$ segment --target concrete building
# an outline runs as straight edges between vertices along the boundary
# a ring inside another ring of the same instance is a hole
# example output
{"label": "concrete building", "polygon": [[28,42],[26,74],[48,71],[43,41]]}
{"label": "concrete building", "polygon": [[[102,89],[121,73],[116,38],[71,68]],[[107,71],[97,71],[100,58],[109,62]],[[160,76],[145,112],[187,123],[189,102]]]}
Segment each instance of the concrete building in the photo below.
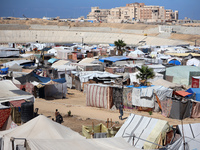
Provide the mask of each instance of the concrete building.
{"label": "concrete building", "polygon": [[110,23],[116,23],[131,22],[135,21],[140,22],[160,22],[173,21],[177,21],[178,19],[178,11],[174,11],[174,12],[170,9],[166,9],[162,6],[147,6],[143,3],[133,3],[129,4],[125,4],[127,5],[124,7],[120,7],[108,9],[99,9],[99,7],[92,7],[90,12],[87,17],[89,19],[97,19],[98,21],[102,21]]}

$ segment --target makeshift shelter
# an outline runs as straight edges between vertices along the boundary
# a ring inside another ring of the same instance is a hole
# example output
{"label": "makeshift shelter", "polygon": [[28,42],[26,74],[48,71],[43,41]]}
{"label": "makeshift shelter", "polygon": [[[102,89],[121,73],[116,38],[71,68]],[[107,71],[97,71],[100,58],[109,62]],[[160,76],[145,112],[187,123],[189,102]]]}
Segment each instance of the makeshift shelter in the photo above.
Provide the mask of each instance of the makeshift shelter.
{"label": "makeshift shelter", "polygon": [[17,88],[12,82],[13,81],[7,80],[3,80],[1,81],[0,82],[0,103],[5,102],[20,100],[24,100],[23,99],[32,101],[33,103],[35,99],[34,96],[24,91]]}
{"label": "makeshift shelter", "polygon": [[188,66],[195,66],[199,67],[200,65],[200,61],[198,59],[194,58],[190,59],[189,59],[186,64]]}
{"label": "makeshift shelter", "polygon": [[16,48],[4,47],[0,47],[0,57],[19,57],[20,53],[20,50]]}
{"label": "makeshift shelter", "polygon": [[165,100],[167,97],[171,97],[172,95],[173,90],[168,88],[166,88],[162,86],[151,86],[149,87],[145,86],[142,86],[138,87],[133,87],[132,92],[132,105],[142,107],[154,108],[155,104],[156,97],[157,95],[158,100],[161,101]]}
{"label": "makeshift shelter", "polygon": [[103,71],[104,70],[104,66],[101,64],[96,64],[82,63],[74,63],[70,65],[77,67],[77,70],[82,71]]}
{"label": "makeshift shelter", "polygon": [[191,85],[191,82],[192,76],[199,76],[200,74],[200,67],[190,66],[174,66],[172,67],[166,68],[166,76],[173,76],[173,78],[172,82],[175,83],[183,85]]}
{"label": "makeshift shelter", "polygon": [[[53,121],[42,115],[40,115],[31,120],[26,123],[11,130],[4,131],[0,132],[0,136],[2,136],[3,143],[2,148],[4,150],[11,150],[12,148],[11,136],[12,138],[13,136],[14,144],[14,149],[16,149],[16,145],[24,145],[25,140],[32,139],[38,139],[42,140],[47,139],[51,140],[60,139],[72,139],[76,140],[80,139],[84,139],[84,137],[80,135],[76,132],[67,127],[64,126],[58,123]],[[17,138],[18,138],[25,139],[23,140],[17,140]]]}
{"label": "makeshift shelter", "polygon": [[3,66],[8,67],[10,67],[14,65],[15,64],[19,65],[20,66],[26,67],[27,66],[31,66],[35,64],[32,60],[27,60],[23,59],[25,60],[21,59],[19,60],[12,61],[4,63],[3,62]]}
{"label": "makeshift shelter", "polygon": [[171,59],[168,63],[168,64],[177,65],[181,65],[181,62],[180,61],[175,59]]}
{"label": "makeshift shelter", "polygon": [[182,149],[187,150],[196,150],[200,148],[200,131],[199,129],[200,123],[196,123],[192,124],[188,124],[178,125],[178,131],[180,132],[181,136],[181,138],[180,138],[171,145],[170,144],[167,148],[169,149],[184,150]]}
{"label": "makeshift shelter", "polygon": [[133,51],[127,55],[130,57],[144,57],[145,53],[140,50],[136,50],[134,51]]}
{"label": "makeshift shelter", "polygon": [[167,121],[147,117],[143,116],[136,115],[134,114],[130,114],[130,115],[125,122],[121,127],[115,136],[116,137],[121,137],[125,139],[128,143],[137,148],[143,149],[141,148],[148,149],[155,149],[157,148],[157,144],[161,145],[161,143],[159,143],[159,140],[164,140],[164,137],[165,133],[171,130],[169,125]]}
{"label": "makeshift shelter", "polygon": [[108,85],[98,84],[86,84],[84,88],[84,89],[86,92],[86,105],[88,106],[97,107],[101,108],[110,109],[112,106],[111,91],[109,86]]}

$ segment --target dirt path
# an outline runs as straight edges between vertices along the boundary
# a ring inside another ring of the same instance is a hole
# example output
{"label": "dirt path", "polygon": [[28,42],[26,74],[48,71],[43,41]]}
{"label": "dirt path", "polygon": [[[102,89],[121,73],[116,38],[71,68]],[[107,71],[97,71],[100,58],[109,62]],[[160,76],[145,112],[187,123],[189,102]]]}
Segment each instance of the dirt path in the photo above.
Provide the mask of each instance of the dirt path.
{"label": "dirt path", "polygon": [[[39,108],[39,114],[42,114],[49,117],[50,118],[55,118],[54,115],[55,109],[58,109],[60,113],[64,116],[64,121],[63,125],[67,126],[76,131],[80,133],[82,129],[82,125],[92,125],[92,123],[97,124],[102,123],[106,125],[107,118],[112,119],[112,121],[116,126],[120,126],[124,123],[126,119],[122,120],[119,120],[119,114],[118,110],[109,110],[101,108],[91,107],[86,106],[86,95],[85,95],[81,92],[74,89],[68,89],[67,99],[48,100],[40,99],[36,99],[34,106],[35,108]],[[179,120],[168,118],[163,117],[159,111],[159,113],[153,112],[152,116],[147,112],[127,109],[124,113],[124,118],[128,117],[131,113],[132,113],[144,116],[151,117],[168,121],[170,125],[176,125],[181,124],[181,121]],[[190,123],[200,123],[200,118],[187,118],[183,120],[183,124]],[[67,116],[69,109],[74,117],[68,117],[68,114]]]}

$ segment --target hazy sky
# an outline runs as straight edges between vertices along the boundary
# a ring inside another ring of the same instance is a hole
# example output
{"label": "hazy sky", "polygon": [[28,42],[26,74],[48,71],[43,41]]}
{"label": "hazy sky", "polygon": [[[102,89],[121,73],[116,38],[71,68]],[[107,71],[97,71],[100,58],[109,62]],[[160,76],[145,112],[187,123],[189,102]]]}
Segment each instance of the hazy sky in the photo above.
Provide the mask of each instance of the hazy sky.
{"label": "hazy sky", "polygon": [[155,5],[164,6],[166,10],[167,9],[178,10],[179,12],[179,19],[184,19],[184,17],[187,17],[196,20],[200,20],[200,0],[139,0],[135,1],[127,0],[70,0],[17,0],[0,0],[0,17],[9,17],[7,16],[22,17],[24,15],[29,18],[41,18],[45,16],[50,17],[55,17],[60,16],[60,18],[76,18],[81,16],[85,16],[85,18],[90,11],[91,11],[91,7],[98,6],[102,9],[109,9],[117,7],[124,6],[129,3],[139,2],[142,3],[142,1],[146,5]]}

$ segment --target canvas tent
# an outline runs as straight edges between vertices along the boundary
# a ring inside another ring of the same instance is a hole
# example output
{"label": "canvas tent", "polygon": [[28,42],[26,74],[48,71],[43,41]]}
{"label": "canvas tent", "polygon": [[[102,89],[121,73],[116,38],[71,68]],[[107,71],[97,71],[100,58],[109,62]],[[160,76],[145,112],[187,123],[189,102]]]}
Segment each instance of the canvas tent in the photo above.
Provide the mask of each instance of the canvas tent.
{"label": "canvas tent", "polygon": [[[3,138],[3,141],[2,150],[10,150],[12,149],[12,145],[10,140],[12,136],[13,137],[15,138],[32,139],[41,139],[39,140],[46,139],[50,139],[48,140],[57,139],[76,139],[75,141],[79,139],[84,139],[84,137],[80,135],[76,132],[67,127],[64,126],[58,123],[53,121],[42,115],[39,115],[39,116],[31,120],[26,123],[11,130],[4,131],[0,132],[0,136],[4,137]],[[25,140],[15,140],[14,142],[16,147],[17,144],[19,144],[23,145],[24,141]]]}
{"label": "canvas tent", "polygon": [[33,102],[34,102],[35,99],[34,96],[28,93],[17,88],[12,82],[13,81],[7,80],[3,80],[1,81],[0,82],[0,103],[4,102],[13,101],[20,100],[24,99],[29,100]]}
{"label": "canvas tent", "polygon": [[121,137],[125,139],[128,143],[138,148],[143,149],[141,148],[148,149],[156,149],[157,145],[155,144],[159,144],[159,140],[160,138],[163,139],[163,137],[161,135],[162,132],[162,135],[170,130],[170,127],[167,121],[147,117],[133,114],[130,114],[130,115],[121,127],[115,136],[116,137]]}
{"label": "canvas tent", "polygon": [[178,128],[181,135],[181,138],[179,139],[171,145],[167,147],[170,149],[177,150],[198,150],[200,147],[200,131],[199,129],[200,123],[195,123],[193,124],[188,124],[178,125]]}
{"label": "canvas tent", "polygon": [[188,66],[195,66],[199,67],[200,65],[200,61],[198,59],[194,58],[190,59],[189,59],[186,64]]}
{"label": "canvas tent", "polygon": [[50,149],[54,150],[56,149],[63,150],[69,149],[72,150],[110,150],[139,150],[139,149],[132,146],[127,143],[124,139],[119,137],[120,138],[105,138],[91,139],[65,140],[67,139],[51,140],[46,140],[32,139],[28,139],[27,143],[30,148],[26,150],[39,150],[37,149],[44,150]]}
{"label": "canvas tent", "polygon": [[173,76],[173,78],[172,82],[175,83],[183,85],[191,85],[191,80],[192,76],[199,76],[200,74],[200,67],[190,66],[175,66],[167,68],[166,69],[166,75],[169,76]]}

